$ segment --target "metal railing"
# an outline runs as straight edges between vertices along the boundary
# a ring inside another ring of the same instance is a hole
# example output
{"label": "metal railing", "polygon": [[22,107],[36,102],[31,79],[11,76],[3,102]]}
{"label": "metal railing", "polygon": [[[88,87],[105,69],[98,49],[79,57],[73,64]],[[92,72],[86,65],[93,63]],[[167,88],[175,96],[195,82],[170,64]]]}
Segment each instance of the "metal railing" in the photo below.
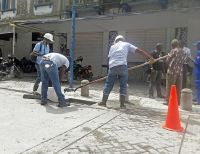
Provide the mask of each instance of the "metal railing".
{"label": "metal railing", "polygon": [[111,13],[110,9],[115,9],[115,12],[113,13],[118,13],[137,12],[143,12],[143,11],[168,9],[179,8],[185,8],[200,7],[200,0],[92,0],[94,1],[88,0],[84,0],[80,1],[77,1],[76,5],[77,11],[86,9],[86,11],[90,9],[92,9],[98,13],[100,15],[107,13]]}
{"label": "metal railing", "polygon": [[[76,16],[78,17],[82,17],[98,15],[112,15],[110,14],[119,15],[125,15],[131,13],[137,13],[135,14],[142,13],[147,13],[156,11],[171,10],[187,9],[192,8],[200,8],[200,0],[92,0],[83,0],[78,2],[80,2],[81,3],[76,3],[76,8],[77,12]],[[68,5],[66,8],[62,9],[61,13],[60,11],[60,16],[62,16],[62,18],[71,18],[71,6]]]}

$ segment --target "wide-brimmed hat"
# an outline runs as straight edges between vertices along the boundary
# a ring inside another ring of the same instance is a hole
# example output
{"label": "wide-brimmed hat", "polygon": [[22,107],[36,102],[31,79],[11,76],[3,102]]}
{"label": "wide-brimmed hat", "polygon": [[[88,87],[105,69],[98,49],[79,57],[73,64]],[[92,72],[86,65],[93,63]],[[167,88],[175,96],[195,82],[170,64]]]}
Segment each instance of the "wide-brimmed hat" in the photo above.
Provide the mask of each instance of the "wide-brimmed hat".
{"label": "wide-brimmed hat", "polygon": [[54,42],[53,37],[53,35],[49,33],[47,33],[44,35],[44,39],[45,38],[51,41],[52,42]]}

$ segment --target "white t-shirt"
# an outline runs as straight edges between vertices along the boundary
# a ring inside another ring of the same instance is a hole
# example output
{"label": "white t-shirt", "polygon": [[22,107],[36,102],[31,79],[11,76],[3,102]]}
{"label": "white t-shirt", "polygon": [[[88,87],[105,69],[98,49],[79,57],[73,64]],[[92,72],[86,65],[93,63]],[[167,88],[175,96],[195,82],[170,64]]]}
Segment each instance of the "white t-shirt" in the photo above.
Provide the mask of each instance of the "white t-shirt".
{"label": "white t-shirt", "polygon": [[[191,50],[189,48],[185,47],[183,47],[183,50],[186,54],[188,58],[191,58]],[[187,64],[189,62],[187,61],[184,63]]]}
{"label": "white t-shirt", "polygon": [[123,65],[127,65],[127,59],[128,53],[129,51],[135,53],[135,51],[137,48],[137,47],[127,42],[124,42],[120,41],[115,44],[111,46],[108,57],[109,59],[109,68],[111,68],[115,66]]}
{"label": "white t-shirt", "polygon": [[54,62],[57,66],[57,67],[61,67],[61,66],[65,65],[67,69],[69,66],[69,62],[67,58],[63,55],[58,53],[48,53],[50,54],[45,54],[47,55],[43,56],[49,58],[49,60]]}
{"label": "white t-shirt", "polygon": [[183,47],[183,51],[187,54],[188,57],[191,57],[191,50],[189,48],[185,47]]}

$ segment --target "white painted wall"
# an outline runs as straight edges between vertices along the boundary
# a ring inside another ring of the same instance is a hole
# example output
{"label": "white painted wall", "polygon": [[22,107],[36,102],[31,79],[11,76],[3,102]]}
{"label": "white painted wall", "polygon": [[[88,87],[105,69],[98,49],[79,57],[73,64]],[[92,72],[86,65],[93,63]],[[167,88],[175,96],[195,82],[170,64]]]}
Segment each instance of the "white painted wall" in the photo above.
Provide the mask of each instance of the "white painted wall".
{"label": "white painted wall", "polygon": [[48,6],[42,6],[34,7],[34,14],[37,15],[42,15],[52,13],[53,9],[53,5],[52,4],[50,8],[50,5],[46,5]]}
{"label": "white painted wall", "polygon": [[16,16],[16,11],[12,12],[14,11],[7,11],[2,13],[1,14],[1,19],[10,18],[12,18]]}
{"label": "white painted wall", "polygon": [[[150,29],[172,27],[181,27],[184,25],[188,25],[188,20],[191,18],[199,18],[200,10],[188,10],[186,11],[177,12],[175,11],[171,11],[157,12],[142,14],[135,14],[120,16],[115,16],[96,18],[84,19],[78,18],[76,22],[76,32],[99,32],[103,31],[103,32],[112,30],[125,31],[135,29]],[[48,25],[47,29],[56,29],[57,32],[70,32],[71,30],[71,22],[70,20],[62,23],[55,23],[38,25],[39,27],[43,27],[46,25]]]}
{"label": "white painted wall", "polygon": [[[177,27],[188,27],[189,29],[188,34],[192,28],[190,28],[191,24],[189,24],[189,20],[193,19],[194,20],[200,20],[200,9],[192,9],[194,10],[187,9],[184,9],[180,10],[158,11],[149,13],[139,14],[134,14],[117,16],[99,17],[100,18],[80,19],[80,18],[76,20],[76,31],[77,33],[84,32],[107,32],[115,30],[120,31],[133,31],[137,30],[160,29],[167,29],[167,42],[169,43],[172,36],[173,30],[173,29]],[[38,27],[43,28],[45,27],[48,30],[55,30],[55,32],[60,32],[58,33],[65,32],[70,33],[71,31],[71,21],[69,20],[70,21],[66,21],[59,23],[53,23],[37,25]],[[188,45],[191,46],[191,44]]]}

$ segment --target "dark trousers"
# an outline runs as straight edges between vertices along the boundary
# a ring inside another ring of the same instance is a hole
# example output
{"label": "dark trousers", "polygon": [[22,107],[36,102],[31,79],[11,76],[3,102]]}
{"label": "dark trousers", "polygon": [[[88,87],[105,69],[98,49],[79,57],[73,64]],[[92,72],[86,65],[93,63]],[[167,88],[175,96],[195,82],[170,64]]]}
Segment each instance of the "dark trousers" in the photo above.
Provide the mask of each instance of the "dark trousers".
{"label": "dark trousers", "polygon": [[162,96],[161,89],[161,85],[162,71],[160,71],[152,70],[151,73],[150,78],[149,93],[149,97],[153,97],[154,95],[154,87],[156,87],[157,92],[157,96],[160,97]]}
{"label": "dark trousers", "polygon": [[36,62],[35,67],[37,71],[37,75],[35,83],[33,87],[33,91],[37,91],[37,90],[39,86],[39,84],[41,80],[41,73],[40,69],[39,64],[38,65]]}
{"label": "dark trousers", "polygon": [[188,73],[187,67],[188,69],[188,64],[183,64],[183,75],[182,84],[182,88],[186,88],[187,86],[187,71]]}
{"label": "dark trousers", "polygon": [[169,74],[167,74],[166,79],[166,94],[167,92],[166,100],[168,104],[170,102],[168,102],[169,100],[171,87],[172,85],[176,85],[177,93],[178,100],[178,104],[180,105],[180,101],[182,86],[182,75],[177,76]]}

